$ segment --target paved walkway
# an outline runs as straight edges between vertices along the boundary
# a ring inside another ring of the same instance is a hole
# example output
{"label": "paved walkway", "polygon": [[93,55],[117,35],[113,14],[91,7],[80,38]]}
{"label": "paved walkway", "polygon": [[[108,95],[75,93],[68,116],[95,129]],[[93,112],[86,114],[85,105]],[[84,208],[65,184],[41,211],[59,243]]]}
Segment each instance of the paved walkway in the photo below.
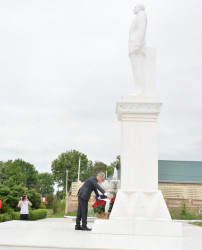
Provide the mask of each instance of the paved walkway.
{"label": "paved walkway", "polygon": [[[175,250],[173,249],[182,250],[202,250],[202,228],[185,223],[183,223],[183,237],[180,238],[176,237],[153,237],[114,235],[102,235],[92,234],[91,232],[83,231],[75,231],[74,229],[75,223],[66,218],[63,219],[49,218],[37,221],[15,221],[0,223],[0,250],[27,250],[25,249],[34,250],[48,250],[46,249],[57,250],[65,249],[72,250],[96,250],[94,249],[105,250],[111,249],[118,250]],[[92,222],[87,225],[92,228]]]}

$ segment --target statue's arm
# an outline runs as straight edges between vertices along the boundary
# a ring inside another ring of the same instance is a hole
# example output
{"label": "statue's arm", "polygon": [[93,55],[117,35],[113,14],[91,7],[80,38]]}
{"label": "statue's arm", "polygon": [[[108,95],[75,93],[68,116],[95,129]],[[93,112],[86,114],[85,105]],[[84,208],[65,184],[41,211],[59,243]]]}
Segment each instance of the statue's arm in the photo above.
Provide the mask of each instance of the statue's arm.
{"label": "statue's arm", "polygon": [[137,16],[137,33],[136,31],[137,41],[136,39],[137,43],[136,46],[140,49],[144,41],[146,35],[147,21],[147,17],[145,13],[143,12],[144,13],[139,13]]}

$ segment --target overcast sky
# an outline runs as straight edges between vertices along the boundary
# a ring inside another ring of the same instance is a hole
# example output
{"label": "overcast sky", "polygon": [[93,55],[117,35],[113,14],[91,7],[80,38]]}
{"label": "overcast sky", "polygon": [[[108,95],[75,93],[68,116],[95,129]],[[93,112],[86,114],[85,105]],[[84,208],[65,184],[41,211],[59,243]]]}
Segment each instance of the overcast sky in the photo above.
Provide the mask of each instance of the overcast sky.
{"label": "overcast sky", "polygon": [[[121,100],[121,96],[134,93],[133,75],[127,53],[128,47],[128,32],[134,16],[133,9],[137,1],[126,0],[0,0],[0,160],[5,161],[12,159],[20,158],[33,164],[39,172],[51,171],[51,163],[61,153],[74,148],[87,155],[90,160],[94,161],[98,160],[110,164],[120,153],[120,123],[117,119],[115,112],[116,102]],[[157,87],[158,99],[163,105],[158,124],[159,160],[185,160],[202,161],[202,34],[201,30],[202,18],[202,1],[198,0],[187,1],[179,0],[146,0],[145,3],[148,20],[147,35],[147,46],[157,48]]]}

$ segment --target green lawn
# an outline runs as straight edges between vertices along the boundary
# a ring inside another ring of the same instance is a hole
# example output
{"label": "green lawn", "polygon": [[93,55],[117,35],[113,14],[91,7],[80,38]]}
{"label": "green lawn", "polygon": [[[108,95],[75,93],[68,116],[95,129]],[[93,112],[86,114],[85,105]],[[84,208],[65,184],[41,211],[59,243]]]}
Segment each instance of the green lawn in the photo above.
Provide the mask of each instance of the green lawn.
{"label": "green lawn", "polygon": [[[53,215],[53,210],[51,209],[47,209],[47,218],[64,218],[65,212],[65,210],[64,209],[54,214]],[[96,217],[96,214],[94,213],[92,208],[89,208],[88,211],[88,217]],[[76,216],[77,214],[77,210],[75,210],[70,212],[69,212],[65,215],[70,216]]]}
{"label": "green lawn", "polygon": [[60,210],[60,211],[54,214],[53,215],[53,210],[51,209],[47,209],[48,214],[47,212],[47,218],[64,218],[64,210]]}
{"label": "green lawn", "polygon": [[189,222],[189,224],[190,224],[202,227],[202,222]]}

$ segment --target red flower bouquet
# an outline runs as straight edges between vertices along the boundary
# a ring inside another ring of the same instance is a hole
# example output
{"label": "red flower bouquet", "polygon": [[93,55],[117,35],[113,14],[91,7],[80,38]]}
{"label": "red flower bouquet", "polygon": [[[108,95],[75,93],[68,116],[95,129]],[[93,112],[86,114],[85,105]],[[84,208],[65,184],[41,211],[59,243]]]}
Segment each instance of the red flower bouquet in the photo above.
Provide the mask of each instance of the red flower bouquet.
{"label": "red flower bouquet", "polygon": [[92,206],[95,213],[103,213],[105,211],[105,207],[106,201],[100,200],[99,200],[95,202]]}
{"label": "red flower bouquet", "polygon": [[109,212],[111,212],[116,198],[116,196],[114,196],[111,200],[109,210]]}

